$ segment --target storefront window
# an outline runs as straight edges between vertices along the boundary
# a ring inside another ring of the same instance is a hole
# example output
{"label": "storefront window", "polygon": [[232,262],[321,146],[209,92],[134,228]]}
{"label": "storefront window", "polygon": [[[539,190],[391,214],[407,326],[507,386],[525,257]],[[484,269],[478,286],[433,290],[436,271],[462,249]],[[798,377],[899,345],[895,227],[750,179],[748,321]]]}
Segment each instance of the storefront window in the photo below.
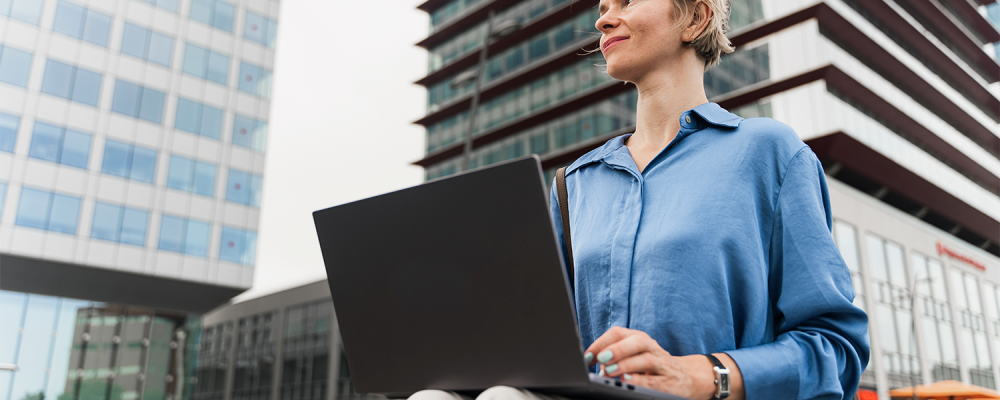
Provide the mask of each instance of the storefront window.
{"label": "storefront window", "polygon": [[891,388],[909,386],[914,383],[922,383],[920,364],[917,354],[915,329],[913,326],[910,281],[904,259],[904,252],[901,246],[872,234],[866,234],[869,267],[872,275],[872,287],[875,291],[872,295],[875,313],[869,312],[869,321],[877,324],[883,355],[883,364]]}
{"label": "storefront window", "polygon": [[991,388],[996,388],[996,384],[993,374],[991,359],[987,341],[986,319],[983,310],[978,282],[973,275],[954,269],[949,269],[949,281],[959,318],[959,336],[964,362],[969,369],[971,384]]}
{"label": "storefront window", "polygon": [[947,298],[943,266],[941,262],[918,253],[912,253],[911,260],[914,270],[917,294],[923,314],[921,320],[925,346],[932,377],[934,382],[945,380],[961,380],[956,348],[951,321],[950,308]]}

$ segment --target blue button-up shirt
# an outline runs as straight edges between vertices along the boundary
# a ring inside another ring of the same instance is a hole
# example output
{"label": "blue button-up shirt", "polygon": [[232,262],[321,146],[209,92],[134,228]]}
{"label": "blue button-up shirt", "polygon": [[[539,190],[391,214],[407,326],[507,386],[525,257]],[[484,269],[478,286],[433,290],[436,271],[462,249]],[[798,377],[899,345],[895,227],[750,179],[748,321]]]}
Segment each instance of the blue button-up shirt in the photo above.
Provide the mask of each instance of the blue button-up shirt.
{"label": "blue button-up shirt", "polygon": [[[741,370],[748,399],[851,399],[869,359],[866,313],[853,305],[854,294],[849,271],[832,239],[830,203],[823,168],[815,155],[788,126],[769,118],[742,119],[709,102],[686,112],[680,117],[681,128],[675,139],[640,172],[624,143],[629,135],[618,136],[574,162],[566,169],[575,275],[574,281],[577,312],[584,348],[614,325],[645,331],[673,356],[725,352],[733,358]],[[563,233],[556,191],[552,188],[551,209],[561,242]]]}

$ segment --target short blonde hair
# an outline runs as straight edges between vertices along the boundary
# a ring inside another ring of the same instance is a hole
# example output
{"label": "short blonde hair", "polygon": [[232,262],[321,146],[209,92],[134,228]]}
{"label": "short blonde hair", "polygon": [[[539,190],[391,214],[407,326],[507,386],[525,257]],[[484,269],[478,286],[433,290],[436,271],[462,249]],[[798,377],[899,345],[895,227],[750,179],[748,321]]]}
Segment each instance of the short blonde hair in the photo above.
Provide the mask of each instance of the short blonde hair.
{"label": "short blonde hair", "polygon": [[730,0],[672,0],[677,23],[684,21],[689,17],[696,4],[703,1],[708,7],[712,14],[706,27],[701,34],[688,44],[696,50],[697,54],[704,58],[706,68],[719,64],[722,54],[733,53],[734,48],[726,35],[729,29]]}

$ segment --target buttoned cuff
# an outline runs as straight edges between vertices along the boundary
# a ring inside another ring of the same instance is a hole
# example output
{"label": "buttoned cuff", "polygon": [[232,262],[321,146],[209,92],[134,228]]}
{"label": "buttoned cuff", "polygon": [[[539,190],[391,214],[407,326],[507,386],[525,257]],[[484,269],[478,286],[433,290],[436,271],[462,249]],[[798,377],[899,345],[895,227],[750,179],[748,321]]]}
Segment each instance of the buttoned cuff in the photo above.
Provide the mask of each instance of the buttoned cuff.
{"label": "buttoned cuff", "polygon": [[799,385],[799,363],[794,355],[799,350],[790,348],[784,343],[780,341],[762,345],[744,348],[725,352],[735,361],[740,370],[747,399],[793,399],[798,397]]}

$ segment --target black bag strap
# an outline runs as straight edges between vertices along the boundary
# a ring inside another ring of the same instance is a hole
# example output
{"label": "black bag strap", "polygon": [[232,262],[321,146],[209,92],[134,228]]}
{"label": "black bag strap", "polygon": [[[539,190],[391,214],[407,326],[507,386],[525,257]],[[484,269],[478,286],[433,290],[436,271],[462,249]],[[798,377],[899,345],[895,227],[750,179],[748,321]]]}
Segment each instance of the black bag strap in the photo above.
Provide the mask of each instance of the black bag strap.
{"label": "black bag strap", "polygon": [[556,172],[556,180],[558,199],[562,222],[564,236],[567,252],[567,257],[569,261],[569,278],[570,288],[573,289],[575,278],[575,270],[571,240],[570,229],[570,224],[568,204],[568,192],[565,180],[565,175],[566,167],[561,167]]}

